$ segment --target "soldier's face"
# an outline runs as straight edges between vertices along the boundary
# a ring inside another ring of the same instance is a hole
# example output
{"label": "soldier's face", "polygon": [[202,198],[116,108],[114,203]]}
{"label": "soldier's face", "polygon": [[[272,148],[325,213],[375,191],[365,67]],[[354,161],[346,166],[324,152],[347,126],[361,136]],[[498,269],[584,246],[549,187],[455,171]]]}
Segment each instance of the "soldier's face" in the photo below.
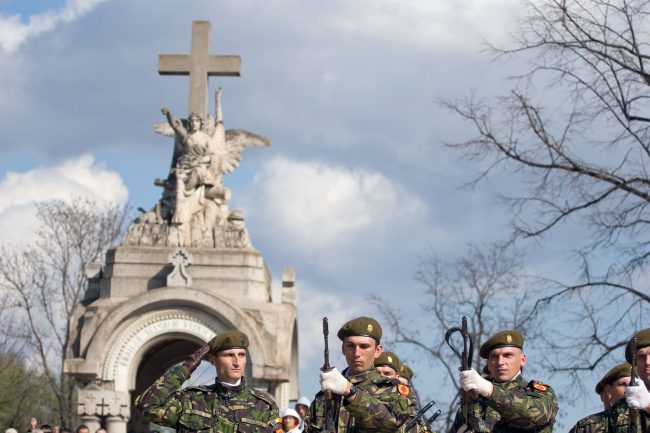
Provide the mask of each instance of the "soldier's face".
{"label": "soldier's face", "polygon": [[399,376],[395,370],[392,367],[384,365],[380,365],[382,366],[377,366],[376,369],[382,376],[390,378],[399,378]]}
{"label": "soldier's face", "polygon": [[346,337],[342,345],[342,352],[346,359],[351,374],[356,374],[364,372],[368,370],[374,365],[374,361],[382,352],[382,346],[376,342],[373,338],[365,336],[351,336]]}
{"label": "soldier's face", "polygon": [[624,377],[617,380],[610,384],[605,385],[602,396],[601,396],[606,410],[619,400],[624,397],[626,385],[630,382],[631,378],[629,377]]}
{"label": "soldier's face", "polygon": [[216,367],[218,380],[229,383],[235,383],[244,375],[247,358],[245,349],[230,349],[217,352],[216,354],[210,355],[210,362]]}
{"label": "soldier's face", "polygon": [[500,348],[494,349],[489,353],[488,364],[488,368],[490,372],[490,376],[497,382],[506,382],[512,380],[520,371],[526,362],[526,357],[521,350],[521,349],[513,347],[504,347]]}
{"label": "soldier's face", "polygon": [[637,350],[636,357],[638,375],[646,384],[650,383],[650,346],[648,346]]}

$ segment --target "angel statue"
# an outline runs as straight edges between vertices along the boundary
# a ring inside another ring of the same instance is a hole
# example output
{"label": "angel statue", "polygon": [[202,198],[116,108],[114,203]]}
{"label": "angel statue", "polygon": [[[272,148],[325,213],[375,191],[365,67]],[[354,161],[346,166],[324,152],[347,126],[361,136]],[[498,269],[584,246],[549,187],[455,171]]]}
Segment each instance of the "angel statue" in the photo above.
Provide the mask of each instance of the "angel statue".
{"label": "angel statue", "polygon": [[215,95],[215,119],[208,115],[205,121],[199,113],[190,113],[187,120],[177,120],[166,106],[160,111],[167,117],[167,123],[154,125],[155,132],[175,138],[174,150],[170,172],[166,187],[173,189],[169,203],[170,223],[178,226],[183,246],[192,246],[193,240],[197,238],[197,231],[201,232],[200,237],[211,236],[212,230],[216,225],[227,224],[228,209],[226,204],[232,193],[224,184],[222,174],[232,172],[239,164],[243,147],[264,147],[270,144],[270,139],[242,130],[225,130],[221,106],[222,89],[218,88]]}

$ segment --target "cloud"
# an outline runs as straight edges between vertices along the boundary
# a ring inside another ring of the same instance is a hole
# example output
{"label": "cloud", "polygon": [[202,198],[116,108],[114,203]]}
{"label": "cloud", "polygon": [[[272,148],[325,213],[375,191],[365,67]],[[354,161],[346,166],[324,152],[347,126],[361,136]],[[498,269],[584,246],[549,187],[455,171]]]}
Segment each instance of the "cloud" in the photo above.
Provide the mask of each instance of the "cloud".
{"label": "cloud", "polygon": [[4,51],[11,52],[15,52],[25,42],[30,38],[55,29],[58,24],[72,21],[84,15],[98,5],[107,0],[68,0],[62,9],[57,12],[48,11],[43,13],[30,16],[25,23],[19,14],[9,15],[4,15],[0,14],[0,46]]}
{"label": "cloud", "polygon": [[317,161],[296,161],[281,157],[275,157],[264,165],[261,171],[254,178],[251,192],[244,194],[241,203],[248,217],[256,227],[263,227],[267,236],[283,240],[287,248],[312,252],[321,258],[326,255],[328,263],[344,261],[343,247],[357,244],[371,236],[375,242],[380,242],[392,228],[418,220],[426,213],[427,208],[421,200],[381,173],[362,169],[350,169]]}
{"label": "cloud", "polygon": [[8,172],[0,182],[0,230],[3,234],[3,241],[8,243],[23,242],[31,237],[36,223],[35,210],[35,203],[56,199],[68,201],[77,196],[87,197],[101,203],[114,203],[125,204],[128,198],[128,191],[119,174],[107,169],[101,164],[96,164],[94,158],[90,155],[83,155],[79,157],[67,160],[56,166],[48,167],[41,167],[25,172]]}

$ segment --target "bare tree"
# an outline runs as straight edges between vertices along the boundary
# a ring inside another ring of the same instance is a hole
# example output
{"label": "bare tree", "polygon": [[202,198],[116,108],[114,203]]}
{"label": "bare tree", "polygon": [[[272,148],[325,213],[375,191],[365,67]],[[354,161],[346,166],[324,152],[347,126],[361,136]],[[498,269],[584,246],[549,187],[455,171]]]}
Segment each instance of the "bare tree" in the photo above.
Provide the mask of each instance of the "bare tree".
{"label": "bare tree", "polygon": [[[414,316],[426,317],[426,327],[413,322],[413,314],[407,316],[382,298],[374,297],[374,303],[382,313],[385,328],[389,331],[386,340],[389,346],[396,345],[401,350],[413,349],[425,355],[436,371],[445,371],[444,375],[434,375],[441,381],[435,389],[457,390],[446,402],[447,410],[443,410],[445,416],[436,427],[441,431],[448,431],[453,422],[458,400],[458,368],[461,362],[444,341],[444,335],[447,329],[459,326],[462,315],[468,316],[468,328],[474,342],[473,368],[481,373],[484,361],[478,356],[478,348],[487,337],[501,329],[527,329],[521,319],[529,314],[525,293],[526,279],[521,273],[523,267],[519,255],[511,246],[495,244],[485,248],[470,245],[464,256],[451,263],[445,263],[433,254],[421,260],[415,278],[425,287],[424,296],[419,302],[423,314]],[[535,338],[532,333],[526,337]],[[456,340],[457,347],[463,347]],[[437,395],[438,400],[444,397]],[[404,319],[411,316],[411,320]]]}
{"label": "bare tree", "polygon": [[[533,312],[539,314],[565,307],[570,302],[577,306],[569,317],[580,320],[585,333],[552,342],[560,356],[547,361],[556,370],[580,371],[594,369],[614,350],[621,347],[639,324],[642,312],[649,307],[647,281],[641,276],[647,271],[650,254],[650,179],[647,172],[650,159],[650,76],[648,71],[650,55],[650,2],[637,0],[527,0],[528,11],[510,48],[489,47],[497,58],[525,57],[529,63],[528,72],[515,78],[510,94],[490,104],[473,96],[461,101],[444,101],[445,105],[474,126],[477,136],[449,146],[486,163],[486,168],[473,181],[479,181],[497,171],[509,170],[520,177],[523,195],[503,197],[512,210],[514,238],[540,238],[566,222],[591,228],[591,238],[577,248],[583,264],[580,284],[547,281],[547,296],[539,300]],[[571,341],[568,358],[561,355],[563,346],[557,341]],[[603,269],[595,266],[605,260],[609,263]]]}
{"label": "bare tree", "polygon": [[87,199],[78,198],[69,203],[54,201],[37,204],[38,228],[35,241],[30,245],[19,247],[3,247],[0,251],[0,291],[9,295],[13,301],[16,312],[17,338],[23,338],[31,349],[28,353],[34,363],[40,365],[42,374],[56,399],[56,409],[62,425],[71,426],[74,418],[74,382],[63,373],[64,360],[70,352],[78,320],[83,312],[81,303],[88,281],[85,270],[88,265],[101,262],[107,249],[114,245],[122,234],[127,211],[118,205],[101,206]]}

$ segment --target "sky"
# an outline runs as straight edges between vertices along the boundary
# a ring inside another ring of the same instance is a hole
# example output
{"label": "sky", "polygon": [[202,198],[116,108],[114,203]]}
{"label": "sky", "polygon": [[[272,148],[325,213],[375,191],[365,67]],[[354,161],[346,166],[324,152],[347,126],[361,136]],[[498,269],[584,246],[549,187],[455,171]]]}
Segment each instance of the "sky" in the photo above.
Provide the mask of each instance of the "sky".
{"label": "sky", "polygon": [[[498,194],[518,188],[507,176],[495,176],[474,189],[461,188],[481,168],[443,145],[469,136],[468,127],[439,104],[442,98],[460,98],[476,92],[489,97],[508,88],[506,77],[522,65],[494,62],[485,51],[485,42],[506,43],[522,10],[517,0],[333,0],[328,2],[307,0],[191,0],[0,0],[0,227],[4,244],[29,241],[34,222],[34,202],[82,194],[100,200],[150,209],[161,195],[153,180],[167,175],[172,149],[170,139],[153,133],[152,125],[163,120],[160,110],[165,105],[182,118],[187,108],[187,77],[158,76],[157,55],[189,53],[192,20],[211,21],[211,54],[239,54],[243,60],[241,77],[211,78],[210,93],[222,86],[225,127],[243,129],[272,138],[271,147],[245,149],[240,167],[224,180],[233,193],[230,208],[243,210],[254,247],[263,253],[277,289],[285,265],[297,268],[301,391],[311,397],[316,392],[321,356],[320,317],[329,316],[332,330],[356,315],[378,315],[367,296],[377,294],[415,314],[423,288],[413,279],[420,259],[432,250],[450,260],[462,254],[468,243],[489,244],[508,235],[508,214],[497,202]],[[559,232],[564,242],[535,252],[526,266],[527,273],[565,277],[573,271],[567,267],[568,246],[576,234]],[[586,410],[599,408],[595,393],[585,403]],[[428,368],[425,359],[413,359],[415,370]],[[333,350],[333,364],[343,367],[344,359]]]}

